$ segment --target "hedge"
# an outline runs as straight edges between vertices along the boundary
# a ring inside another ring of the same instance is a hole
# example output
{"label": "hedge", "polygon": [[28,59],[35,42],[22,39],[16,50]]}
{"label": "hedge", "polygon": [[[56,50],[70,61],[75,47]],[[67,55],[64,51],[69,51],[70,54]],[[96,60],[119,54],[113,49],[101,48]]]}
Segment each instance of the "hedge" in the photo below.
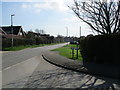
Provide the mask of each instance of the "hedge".
{"label": "hedge", "polygon": [[[13,44],[14,46],[27,45],[31,45],[36,44],[35,40],[33,39],[14,39],[14,43]],[[2,48],[6,48],[11,47],[12,44],[12,40],[10,39],[2,39]]]}
{"label": "hedge", "polygon": [[109,35],[101,35],[93,36],[82,38],[80,39],[80,43],[81,53],[83,57],[83,59],[89,62],[94,62],[104,64],[102,63],[107,63],[117,65],[119,64],[120,56],[120,34],[114,34]]}
{"label": "hedge", "polygon": [[[33,38],[28,38],[18,39],[14,39],[14,46],[27,45],[34,45],[45,44],[56,43],[56,41],[55,40],[50,38],[51,39],[44,37],[37,37]],[[2,49],[3,51],[5,47],[6,48],[11,47],[12,43],[12,40],[10,39],[2,39]],[[58,41],[58,40],[57,39],[57,41]]]}

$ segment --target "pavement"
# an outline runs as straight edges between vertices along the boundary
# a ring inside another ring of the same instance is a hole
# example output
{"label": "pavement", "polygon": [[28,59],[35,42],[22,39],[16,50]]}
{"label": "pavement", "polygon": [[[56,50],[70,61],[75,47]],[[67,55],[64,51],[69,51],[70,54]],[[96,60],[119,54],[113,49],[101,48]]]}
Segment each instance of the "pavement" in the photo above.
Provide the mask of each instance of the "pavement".
{"label": "pavement", "polygon": [[109,65],[97,64],[83,61],[77,60],[67,59],[69,58],[64,57],[59,55],[57,51],[57,53],[53,51],[49,51],[49,52],[43,54],[43,58],[47,61],[55,65],[68,69],[72,70],[86,73],[94,75],[105,76],[105,77],[116,78],[120,80],[120,67]]}

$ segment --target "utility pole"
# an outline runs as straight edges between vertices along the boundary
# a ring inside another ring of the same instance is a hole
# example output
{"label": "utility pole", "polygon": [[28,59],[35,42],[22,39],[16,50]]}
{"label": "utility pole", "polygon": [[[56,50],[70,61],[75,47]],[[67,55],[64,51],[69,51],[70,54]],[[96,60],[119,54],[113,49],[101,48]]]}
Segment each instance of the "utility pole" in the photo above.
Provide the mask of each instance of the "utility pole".
{"label": "utility pole", "polygon": [[108,0],[104,0],[102,1],[107,3]]}
{"label": "utility pole", "polygon": [[68,38],[68,27],[66,27],[66,33],[67,43],[69,41]]}
{"label": "utility pole", "polygon": [[80,27],[80,32],[79,33],[81,38],[81,25]]}
{"label": "utility pole", "polygon": [[66,27],[66,37],[68,37],[68,27]]}
{"label": "utility pole", "polygon": [[14,44],[13,35],[13,18],[12,17],[16,15],[12,14],[11,17],[11,26],[12,38],[12,46],[11,44],[12,48]]}

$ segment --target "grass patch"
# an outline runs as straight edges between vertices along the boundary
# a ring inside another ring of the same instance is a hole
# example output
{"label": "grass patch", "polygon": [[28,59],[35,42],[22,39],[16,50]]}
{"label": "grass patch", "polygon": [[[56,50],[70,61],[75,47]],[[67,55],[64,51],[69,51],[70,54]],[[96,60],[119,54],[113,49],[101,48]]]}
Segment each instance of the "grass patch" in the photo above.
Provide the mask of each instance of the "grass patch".
{"label": "grass patch", "polygon": [[12,47],[2,49],[5,51],[15,51],[24,49],[30,47],[28,46],[16,46]]}
{"label": "grass patch", "polygon": [[50,45],[62,44],[60,43],[52,43],[50,44],[46,44],[34,45],[29,45],[23,46],[25,45],[20,46],[16,46],[7,48],[4,48],[3,51],[16,51],[21,50],[27,48],[33,48],[45,46]]}
{"label": "grass patch", "polygon": [[[77,47],[77,45],[68,44],[70,45],[66,45],[62,47],[52,50],[50,51],[58,51],[60,55],[61,55],[68,58],[73,59],[76,59],[76,50],[74,50],[74,54],[75,52],[74,57],[75,58],[72,58],[72,52],[71,47]],[[78,60],[83,60],[82,56],[81,55],[80,50],[78,50]]]}

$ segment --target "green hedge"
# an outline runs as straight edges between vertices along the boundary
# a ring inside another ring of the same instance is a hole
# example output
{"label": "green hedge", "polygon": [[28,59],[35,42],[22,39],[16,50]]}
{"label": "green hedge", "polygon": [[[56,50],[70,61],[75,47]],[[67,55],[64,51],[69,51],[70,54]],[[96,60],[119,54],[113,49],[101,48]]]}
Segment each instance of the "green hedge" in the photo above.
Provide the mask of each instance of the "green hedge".
{"label": "green hedge", "polygon": [[[39,37],[29,38],[27,37],[23,39],[14,39],[14,46],[27,45],[34,45],[45,44],[56,43],[56,41],[55,41],[53,37],[53,39],[45,37]],[[11,47],[12,40],[10,39],[2,39],[2,49],[3,51],[5,47],[6,48]],[[58,41],[58,40],[57,39],[57,41]]]}
{"label": "green hedge", "polygon": [[84,60],[92,62],[101,63],[107,63],[111,64],[118,65],[120,58],[120,34],[116,34],[112,35],[101,35],[93,36],[82,38],[80,39],[80,43],[81,53],[83,57]]}
{"label": "green hedge", "polygon": [[[48,39],[44,38],[37,38],[31,39],[26,38],[22,39],[14,39],[14,46],[27,45],[34,45],[37,44],[35,45],[44,44],[49,44],[50,43]],[[12,41],[11,39],[2,39],[2,47],[3,51],[5,47],[6,48],[11,47]]]}
{"label": "green hedge", "polygon": [[2,39],[2,48],[11,47],[11,43],[12,45],[11,41],[13,40],[9,39]]}
{"label": "green hedge", "polygon": [[[33,39],[14,39],[14,45],[13,43],[14,46],[27,45],[31,45],[36,44],[35,40]],[[2,39],[2,48],[6,48],[11,47],[12,43],[12,40],[10,39]]]}

